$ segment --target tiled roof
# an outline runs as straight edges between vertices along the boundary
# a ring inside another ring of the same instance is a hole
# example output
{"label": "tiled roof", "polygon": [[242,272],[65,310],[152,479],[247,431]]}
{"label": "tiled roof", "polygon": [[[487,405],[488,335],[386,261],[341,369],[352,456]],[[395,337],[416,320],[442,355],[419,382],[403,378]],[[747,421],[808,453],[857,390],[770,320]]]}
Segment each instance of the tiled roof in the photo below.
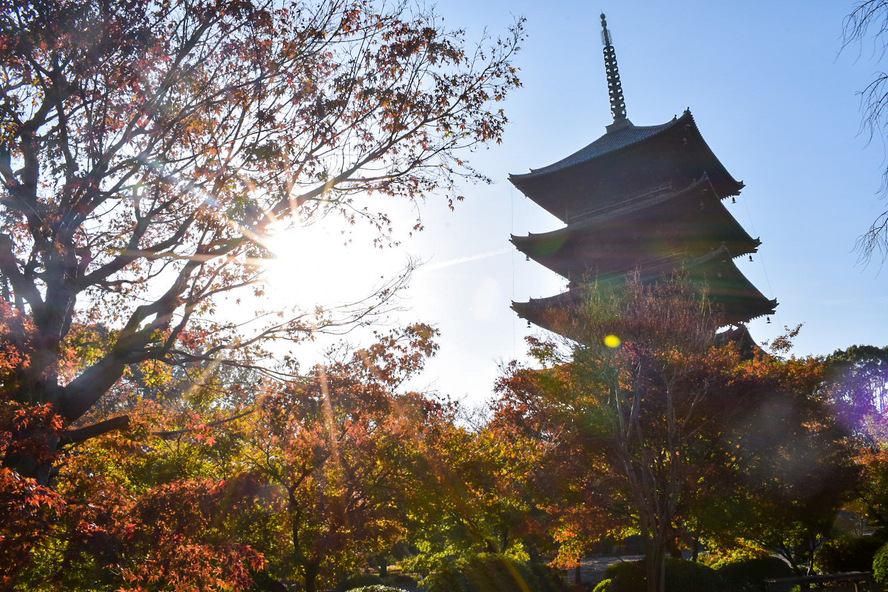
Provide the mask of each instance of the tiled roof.
{"label": "tiled roof", "polygon": [[[573,166],[618,150],[645,140],[662,132],[677,124],[681,120],[675,116],[671,121],[664,124],[653,126],[635,126],[630,123],[616,129],[612,129],[579,151],[555,163],[539,169],[532,169],[530,173],[509,175],[516,179],[533,177],[546,174]],[[690,117],[690,113],[686,111],[682,118]]]}

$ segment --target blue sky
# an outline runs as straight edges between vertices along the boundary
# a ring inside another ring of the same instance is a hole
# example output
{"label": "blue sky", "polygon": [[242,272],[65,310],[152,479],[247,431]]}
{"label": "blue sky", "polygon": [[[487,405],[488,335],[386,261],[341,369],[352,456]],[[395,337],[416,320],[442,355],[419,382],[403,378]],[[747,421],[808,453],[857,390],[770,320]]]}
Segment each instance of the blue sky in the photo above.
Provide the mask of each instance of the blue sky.
{"label": "blue sky", "polygon": [[500,362],[523,357],[527,326],[509,309],[510,301],[553,295],[566,285],[561,278],[518,254],[508,242],[509,235],[557,229],[560,223],[511,187],[507,175],[541,167],[571,154],[603,134],[610,117],[600,38],[599,12],[605,11],[616,49],[629,118],[637,125],[662,124],[689,107],[706,142],[732,175],[747,184],[736,204],[728,207],[745,228],[763,241],[755,260],[737,263],[765,295],[780,302],[770,325],[758,320],[749,327],[759,342],[774,338],[787,325],[805,324],[794,349],[795,355],[824,354],[855,344],[888,345],[888,269],[880,270],[879,260],[862,267],[854,250],[856,239],[888,203],[877,198],[886,157],[883,143],[860,133],[860,92],[880,67],[870,45],[854,45],[842,51],[842,21],[853,5],[844,1],[723,2],[676,0],[669,2],[558,2],[441,0],[437,9],[450,27],[466,27],[468,38],[504,30],[518,14],[527,18],[528,37],[516,60],[523,84],[504,104],[510,122],[502,144],[472,154],[470,162],[494,180],[493,185],[466,187],[467,200],[450,213],[442,199],[430,198],[421,211],[426,230],[383,257],[401,261],[408,253],[427,262],[416,275],[403,303],[406,309],[392,323],[419,320],[436,324],[442,333],[441,350],[424,375],[423,385],[475,404],[490,398]]}

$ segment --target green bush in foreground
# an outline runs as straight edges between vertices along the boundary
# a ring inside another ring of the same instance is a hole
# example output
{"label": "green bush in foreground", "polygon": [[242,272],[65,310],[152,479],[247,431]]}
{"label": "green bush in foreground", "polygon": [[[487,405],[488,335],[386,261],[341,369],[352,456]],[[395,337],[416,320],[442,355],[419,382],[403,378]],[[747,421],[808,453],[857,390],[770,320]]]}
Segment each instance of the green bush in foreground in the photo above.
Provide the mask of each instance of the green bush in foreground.
{"label": "green bush in foreground", "polygon": [[817,553],[816,560],[818,569],[825,573],[835,573],[857,571],[868,571],[872,569],[874,557],[883,542],[871,536],[852,536],[842,536],[826,542]]}
{"label": "green bush in foreground", "polygon": [[378,575],[367,573],[359,573],[348,576],[335,587],[335,592],[351,592],[352,590],[368,588],[375,585],[384,585],[383,581]]}
{"label": "green bush in foreground", "polygon": [[364,586],[350,589],[346,592],[406,592],[402,589],[384,585],[380,584],[373,584],[375,585]]}
{"label": "green bush in foreground", "polygon": [[732,592],[761,592],[764,580],[769,579],[788,578],[796,575],[786,562],[776,557],[757,557],[716,563],[713,567],[716,572],[727,585],[728,589]]}
{"label": "green bush in foreground", "polygon": [[[724,583],[721,577],[712,569],[702,564],[690,561],[668,558],[666,564],[665,584],[667,592],[718,592],[724,588]],[[607,567],[604,573],[604,579],[598,586],[604,585],[600,591],[597,586],[594,592],[646,592],[646,580],[643,561],[625,562],[620,561]]]}
{"label": "green bush in foreground", "polygon": [[887,543],[879,548],[874,557],[872,569],[875,581],[884,587],[888,587],[888,543]]}
{"label": "green bush in foreground", "polygon": [[519,590],[526,592],[567,592],[569,589],[556,571],[543,565],[525,563],[502,555],[485,553],[459,559],[443,566],[422,580],[421,585],[429,592],[511,592]]}
{"label": "green bush in foreground", "polygon": [[667,592],[716,592],[724,588],[724,582],[717,572],[708,566],[701,563],[679,559],[668,558],[666,562],[665,584]]}
{"label": "green bush in foreground", "polygon": [[607,592],[645,592],[646,588],[646,577],[644,571],[643,561],[619,561],[605,568],[603,576],[605,581],[610,581],[609,587],[603,589]]}

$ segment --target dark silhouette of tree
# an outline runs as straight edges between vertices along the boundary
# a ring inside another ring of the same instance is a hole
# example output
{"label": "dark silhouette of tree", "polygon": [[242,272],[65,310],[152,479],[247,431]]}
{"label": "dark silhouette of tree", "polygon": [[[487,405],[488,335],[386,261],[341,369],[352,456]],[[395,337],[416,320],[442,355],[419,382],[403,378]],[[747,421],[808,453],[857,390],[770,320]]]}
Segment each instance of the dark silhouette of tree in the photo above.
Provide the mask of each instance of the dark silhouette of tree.
{"label": "dark silhouette of tree", "polygon": [[[865,0],[856,4],[843,23],[843,50],[856,41],[862,43],[867,39],[872,38],[874,53],[883,59],[888,48],[888,5],[878,0]],[[888,73],[880,71],[870,83],[861,91],[862,127],[868,133],[871,140],[878,137],[884,140],[888,135]],[[869,228],[858,240],[857,248],[863,261],[869,261],[874,253],[878,252],[882,259],[888,256],[888,208],[878,215]],[[884,198],[888,191],[888,167],[883,174],[882,190]]]}

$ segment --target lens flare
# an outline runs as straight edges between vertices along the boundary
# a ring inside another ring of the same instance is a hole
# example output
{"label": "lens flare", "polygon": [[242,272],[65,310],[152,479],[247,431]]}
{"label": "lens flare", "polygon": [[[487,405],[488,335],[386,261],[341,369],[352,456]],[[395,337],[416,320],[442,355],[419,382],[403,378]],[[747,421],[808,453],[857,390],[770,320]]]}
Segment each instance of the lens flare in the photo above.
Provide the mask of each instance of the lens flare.
{"label": "lens flare", "polygon": [[611,334],[606,336],[603,341],[605,345],[610,348],[618,348],[621,344],[621,340],[615,335]]}

